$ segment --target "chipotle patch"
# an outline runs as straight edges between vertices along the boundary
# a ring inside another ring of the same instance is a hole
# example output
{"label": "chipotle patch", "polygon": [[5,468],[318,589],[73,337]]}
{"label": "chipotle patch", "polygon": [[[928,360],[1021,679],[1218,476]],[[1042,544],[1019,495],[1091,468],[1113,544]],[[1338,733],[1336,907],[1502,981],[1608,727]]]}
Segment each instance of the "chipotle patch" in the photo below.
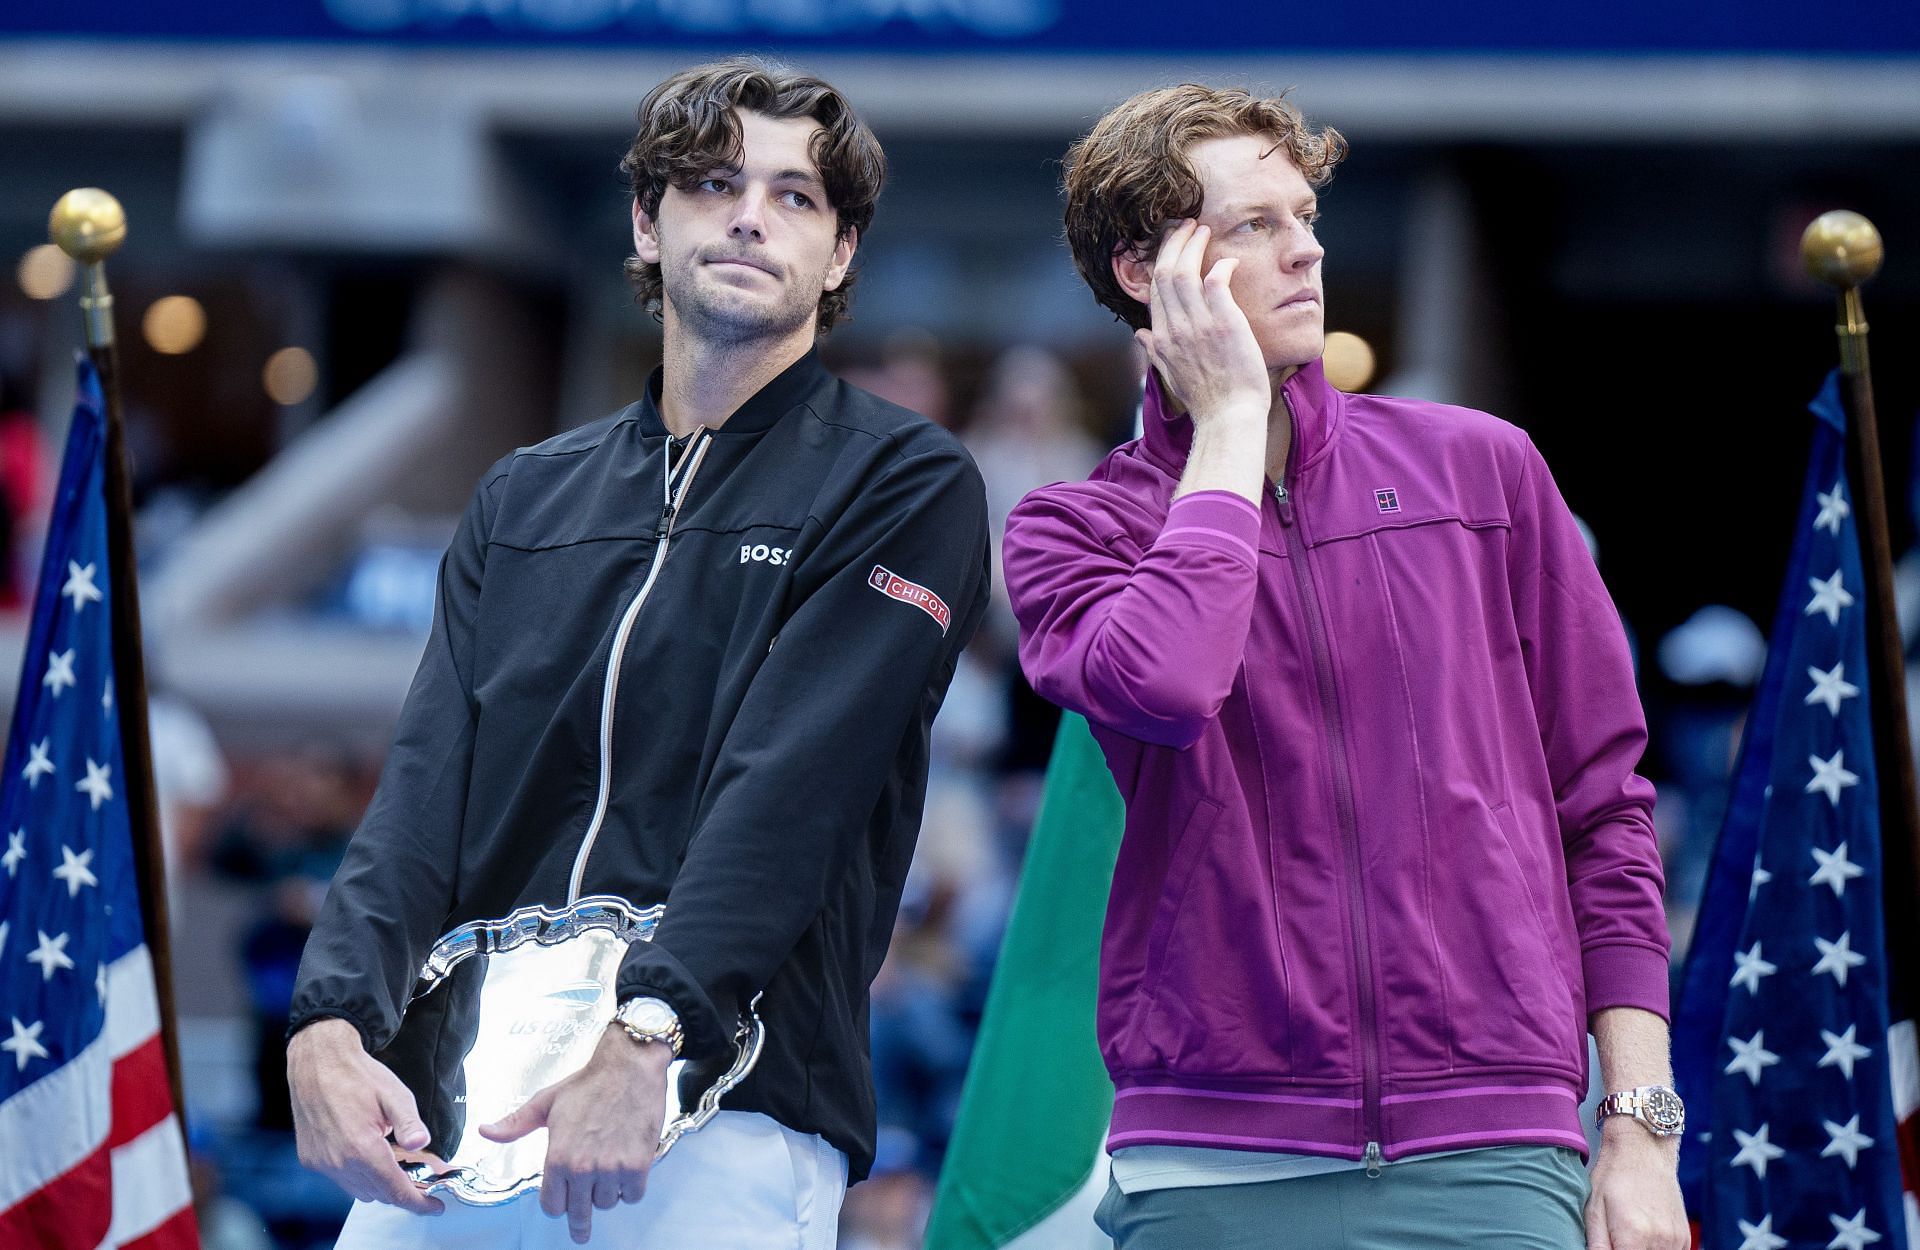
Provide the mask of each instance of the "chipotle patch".
{"label": "chipotle patch", "polygon": [[881,565],[876,564],[869,577],[869,585],[889,597],[919,608],[933,618],[939,625],[943,634],[947,633],[951,620],[951,612],[947,604],[935,593],[928,588],[901,577]]}

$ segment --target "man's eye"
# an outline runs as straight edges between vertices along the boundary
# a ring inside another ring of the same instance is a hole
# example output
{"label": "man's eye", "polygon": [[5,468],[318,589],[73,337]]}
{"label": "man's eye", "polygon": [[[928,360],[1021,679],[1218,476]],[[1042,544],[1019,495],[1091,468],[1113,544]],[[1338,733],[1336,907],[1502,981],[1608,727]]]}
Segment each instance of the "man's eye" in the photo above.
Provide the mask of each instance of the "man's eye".
{"label": "man's eye", "polygon": [[702,180],[696,184],[699,190],[719,193],[727,191],[729,188],[727,183],[723,178],[711,177]]}
{"label": "man's eye", "polygon": [[1245,221],[1235,228],[1236,232],[1249,233],[1264,230],[1267,224],[1265,218],[1257,217]]}
{"label": "man's eye", "polygon": [[798,191],[790,191],[786,193],[786,197],[796,208],[807,209],[813,207],[813,201],[805,193]]}
{"label": "man's eye", "polygon": [[1321,215],[1317,210],[1301,214],[1300,219],[1310,230],[1316,227],[1320,219]]}

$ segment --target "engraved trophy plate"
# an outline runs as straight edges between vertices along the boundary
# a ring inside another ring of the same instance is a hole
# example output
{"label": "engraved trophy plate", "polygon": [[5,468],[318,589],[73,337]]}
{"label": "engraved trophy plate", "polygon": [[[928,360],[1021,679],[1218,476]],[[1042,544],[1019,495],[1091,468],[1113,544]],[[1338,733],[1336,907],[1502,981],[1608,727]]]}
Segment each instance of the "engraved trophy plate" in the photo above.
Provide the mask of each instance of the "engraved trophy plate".
{"label": "engraved trophy plate", "polygon": [[[523,907],[502,919],[464,924],[441,937],[428,957],[409,1005],[431,1002],[444,1013],[440,1035],[464,1038],[469,1046],[459,1070],[461,1089],[415,1092],[437,1146],[452,1140],[452,1153],[400,1152],[403,1169],[420,1189],[481,1206],[502,1204],[540,1185],[548,1134],[544,1127],[508,1144],[489,1141],[477,1129],[514,1111],[540,1090],[581,1069],[591,1057],[617,1006],[615,983],[620,964],[631,942],[651,939],[665,906],[639,908],[617,897],[596,894],[563,908]],[[669,1066],[660,1153],[713,1118],[722,1096],[742,1081],[759,1057],[765,1029],[751,1005],[737,1030],[732,1065],[685,1106],[681,1086],[689,1063],[678,1059]]]}

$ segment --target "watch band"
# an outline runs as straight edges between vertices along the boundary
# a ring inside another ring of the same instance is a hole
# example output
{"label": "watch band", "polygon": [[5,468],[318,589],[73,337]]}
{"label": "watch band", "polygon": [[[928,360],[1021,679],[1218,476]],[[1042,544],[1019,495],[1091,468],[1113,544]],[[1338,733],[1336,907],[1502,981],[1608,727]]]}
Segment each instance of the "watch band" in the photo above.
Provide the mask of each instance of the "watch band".
{"label": "watch band", "polygon": [[1626,1115],[1636,1121],[1657,1137],[1674,1137],[1684,1132],[1684,1104],[1671,1088],[1657,1084],[1609,1093],[1599,1101],[1595,1114],[1595,1123],[1600,1126],[1609,1116]]}

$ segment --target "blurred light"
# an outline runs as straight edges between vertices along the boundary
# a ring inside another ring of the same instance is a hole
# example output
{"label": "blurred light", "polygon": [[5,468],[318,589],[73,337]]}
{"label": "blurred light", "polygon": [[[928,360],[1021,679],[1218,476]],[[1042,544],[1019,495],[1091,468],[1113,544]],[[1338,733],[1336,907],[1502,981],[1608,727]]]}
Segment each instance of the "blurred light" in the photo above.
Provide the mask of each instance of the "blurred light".
{"label": "blurred light", "polygon": [[198,346],[204,338],[206,323],[204,309],[198,301],[189,296],[176,295],[160,298],[149,307],[143,319],[143,334],[150,347],[158,353],[169,355],[185,354]]}
{"label": "blurred light", "polygon": [[50,300],[63,294],[72,284],[76,268],[75,262],[58,247],[50,243],[36,246],[25,252],[18,263],[17,276],[20,287],[28,297],[38,300]]}
{"label": "blurred light", "polygon": [[313,357],[306,349],[296,346],[280,349],[270,357],[263,371],[263,385],[269,396],[280,405],[289,406],[301,403],[311,395],[317,383],[317,367]]}
{"label": "blurred light", "polygon": [[1350,332],[1335,331],[1326,335],[1323,357],[1326,378],[1331,385],[1344,392],[1354,392],[1364,387],[1373,377],[1376,365],[1375,352],[1363,338]]}

